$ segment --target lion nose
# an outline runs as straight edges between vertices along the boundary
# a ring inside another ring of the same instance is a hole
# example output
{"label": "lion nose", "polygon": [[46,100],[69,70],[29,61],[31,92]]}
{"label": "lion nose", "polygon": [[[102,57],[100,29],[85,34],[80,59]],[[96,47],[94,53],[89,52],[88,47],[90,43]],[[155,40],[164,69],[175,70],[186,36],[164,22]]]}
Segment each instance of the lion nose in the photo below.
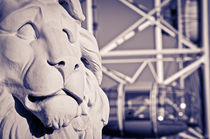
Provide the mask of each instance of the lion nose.
{"label": "lion nose", "polygon": [[[76,58],[72,56],[68,56],[68,57],[61,58],[56,60],[55,59],[51,60],[53,59],[47,61],[49,65],[54,67],[58,69],[58,70],[61,74],[63,76],[64,84],[64,88],[63,88],[68,95],[73,97],[76,98],[77,102],[81,102],[83,100],[84,96],[84,77],[82,69],[82,63]],[[80,83],[79,85],[77,84]]]}
{"label": "lion nose", "polygon": [[80,67],[79,62],[80,61],[73,57],[67,57],[65,58],[53,59],[47,60],[47,62],[50,66],[54,66],[56,68],[60,70],[58,71],[62,70],[62,72],[69,72],[65,74],[71,73],[78,70]]}
{"label": "lion nose", "polygon": [[48,60],[49,61],[47,61],[50,66],[65,66],[66,62],[64,61],[53,62]]}

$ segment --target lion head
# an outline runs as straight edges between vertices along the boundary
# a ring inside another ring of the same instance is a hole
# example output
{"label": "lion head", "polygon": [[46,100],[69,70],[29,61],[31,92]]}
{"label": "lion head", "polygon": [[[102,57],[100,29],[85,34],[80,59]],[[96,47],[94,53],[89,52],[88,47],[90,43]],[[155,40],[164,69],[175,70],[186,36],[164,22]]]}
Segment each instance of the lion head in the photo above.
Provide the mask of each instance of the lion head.
{"label": "lion head", "polygon": [[81,21],[85,20],[80,5],[79,0],[1,0],[0,3],[0,92],[0,138],[5,139],[10,138],[14,139],[43,138],[63,138],[61,139],[70,138],[74,139],[79,138],[101,138],[101,130],[108,120],[109,110],[108,99],[102,90],[99,85],[102,79],[101,64],[97,43],[93,35],[81,27]]}

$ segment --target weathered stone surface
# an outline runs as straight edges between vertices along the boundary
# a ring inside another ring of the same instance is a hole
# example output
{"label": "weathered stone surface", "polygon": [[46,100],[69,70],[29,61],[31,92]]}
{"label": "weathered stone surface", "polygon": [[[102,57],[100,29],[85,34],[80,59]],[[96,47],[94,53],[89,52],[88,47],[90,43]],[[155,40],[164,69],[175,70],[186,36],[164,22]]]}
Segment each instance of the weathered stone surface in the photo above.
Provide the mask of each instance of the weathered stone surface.
{"label": "weathered stone surface", "polygon": [[81,27],[81,21],[85,20],[80,5],[79,0],[2,0],[0,3],[0,92],[0,139],[28,139],[32,138],[69,139],[85,138],[90,139],[94,138],[97,139],[101,138],[101,131],[103,127],[108,121],[109,109],[108,99],[100,87],[102,77],[101,64],[97,43],[93,35]]}

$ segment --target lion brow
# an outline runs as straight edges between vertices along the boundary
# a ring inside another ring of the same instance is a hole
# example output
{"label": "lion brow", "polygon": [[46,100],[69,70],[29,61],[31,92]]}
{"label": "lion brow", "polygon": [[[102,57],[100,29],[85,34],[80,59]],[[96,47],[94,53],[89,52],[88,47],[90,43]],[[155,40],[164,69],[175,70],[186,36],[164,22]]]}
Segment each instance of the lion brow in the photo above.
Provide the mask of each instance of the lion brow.
{"label": "lion brow", "polygon": [[[28,22],[34,22],[34,20],[41,20],[42,18],[42,13],[40,7],[34,6],[30,6],[32,7],[26,7],[16,11],[6,17],[0,24],[0,29],[7,32],[12,32],[16,31],[19,27]],[[24,16],[20,16],[22,15],[24,14]],[[17,17],[19,18],[16,18]]]}

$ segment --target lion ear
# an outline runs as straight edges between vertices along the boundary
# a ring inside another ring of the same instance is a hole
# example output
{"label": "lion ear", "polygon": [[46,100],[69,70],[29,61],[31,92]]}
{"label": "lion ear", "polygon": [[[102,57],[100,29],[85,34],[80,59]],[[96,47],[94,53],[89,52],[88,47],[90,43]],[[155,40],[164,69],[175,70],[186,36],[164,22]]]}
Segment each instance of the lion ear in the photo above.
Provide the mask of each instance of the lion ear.
{"label": "lion ear", "polygon": [[82,11],[81,4],[80,6],[80,1],[78,0],[58,0],[59,4],[63,6],[63,7],[71,16],[77,20],[82,21],[86,20],[85,19],[85,17]]}

